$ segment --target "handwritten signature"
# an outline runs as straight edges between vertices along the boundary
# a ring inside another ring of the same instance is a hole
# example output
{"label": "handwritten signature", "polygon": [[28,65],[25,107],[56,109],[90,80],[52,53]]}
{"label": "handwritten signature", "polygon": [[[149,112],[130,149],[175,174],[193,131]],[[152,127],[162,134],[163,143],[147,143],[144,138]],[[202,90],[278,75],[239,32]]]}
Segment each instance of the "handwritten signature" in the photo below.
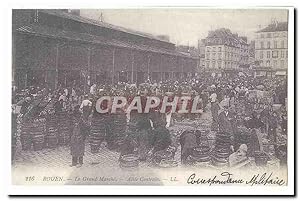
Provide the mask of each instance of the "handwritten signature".
{"label": "handwritten signature", "polygon": [[254,174],[249,180],[245,180],[241,178],[234,177],[232,173],[228,172],[223,172],[219,175],[215,175],[209,178],[205,178],[197,177],[195,173],[191,174],[188,178],[187,180],[187,184],[206,184],[210,186],[213,185],[237,184],[244,184],[253,186],[256,185],[276,185],[281,186],[285,184],[286,182],[285,180],[278,177],[273,176],[273,172],[268,173]]}

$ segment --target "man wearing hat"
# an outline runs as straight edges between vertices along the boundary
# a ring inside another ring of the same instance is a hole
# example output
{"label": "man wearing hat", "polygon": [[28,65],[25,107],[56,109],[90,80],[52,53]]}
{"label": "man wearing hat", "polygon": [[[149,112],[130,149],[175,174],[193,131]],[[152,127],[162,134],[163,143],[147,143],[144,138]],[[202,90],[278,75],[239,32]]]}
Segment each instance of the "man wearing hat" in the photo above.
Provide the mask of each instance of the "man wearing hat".
{"label": "man wearing hat", "polygon": [[212,121],[212,127],[211,125],[212,129],[210,130],[216,131],[218,126],[218,112],[220,108],[218,102],[217,97],[217,93],[216,95],[215,91],[211,94],[210,99],[211,105]]}
{"label": "man wearing hat", "polygon": [[20,112],[22,115],[25,115],[27,112],[30,105],[31,98],[30,97],[26,97],[24,102],[22,104]]}
{"label": "man wearing hat", "polygon": [[228,105],[226,104],[222,105],[221,103],[221,108],[219,112],[218,113],[218,119],[219,131],[223,133],[226,133],[231,135],[233,132],[231,123],[229,117]]}
{"label": "man wearing hat", "polygon": [[70,142],[70,153],[72,158],[72,162],[70,166],[75,166],[79,168],[80,167],[83,165],[83,158],[85,151],[85,140],[89,133],[88,133],[86,128],[85,127],[83,120],[79,111],[79,106],[76,106],[74,111],[73,114],[72,119],[74,127],[73,126]]}
{"label": "man wearing hat", "polygon": [[80,110],[82,111],[84,119],[87,119],[90,114],[92,105],[92,103],[89,99],[87,94],[86,96],[85,94],[84,99],[81,104],[80,106]]}

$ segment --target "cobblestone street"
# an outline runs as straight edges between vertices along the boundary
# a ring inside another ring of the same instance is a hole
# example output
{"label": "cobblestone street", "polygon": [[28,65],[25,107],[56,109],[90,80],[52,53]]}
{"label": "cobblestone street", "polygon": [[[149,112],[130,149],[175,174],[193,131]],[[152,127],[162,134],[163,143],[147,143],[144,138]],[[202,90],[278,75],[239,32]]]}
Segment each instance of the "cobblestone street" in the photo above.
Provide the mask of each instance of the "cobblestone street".
{"label": "cobblestone street", "polygon": [[[23,179],[13,179],[13,181],[17,181],[22,183],[26,182],[26,176],[31,176],[33,169],[36,170],[35,174],[36,176],[38,172],[42,173],[46,171],[49,175],[55,176],[58,171],[60,175],[64,175],[69,178],[75,178],[69,175],[85,175],[89,174],[92,176],[100,172],[105,173],[105,175],[114,175],[118,174],[123,175],[130,175],[134,173],[136,175],[137,171],[123,171],[123,169],[119,167],[119,153],[106,148],[106,143],[102,143],[100,151],[96,154],[92,154],[90,148],[89,143],[86,143],[86,146],[83,166],[81,168],[71,167],[70,168],[71,160],[70,150],[69,146],[64,146],[58,147],[54,149],[45,149],[38,151],[22,151],[20,141],[17,141],[17,148],[15,158],[12,164],[12,170],[13,178],[19,177],[17,175],[22,175]],[[152,168],[148,167],[148,163],[144,162],[140,162],[139,166],[139,170],[140,170],[147,175],[152,174],[155,168],[151,167]],[[205,122],[207,125],[207,120],[209,123],[210,116],[210,112],[208,113],[204,113],[198,121],[197,123]],[[173,169],[180,168],[180,146],[178,148],[175,155],[175,160],[179,163],[179,167]],[[170,128],[172,136],[180,134],[178,133],[174,133],[173,129],[176,127],[176,121],[175,124]],[[67,183],[73,181],[65,181],[65,180],[61,183]]]}
{"label": "cobblestone street", "polygon": [[[66,178],[59,182],[55,181],[55,184],[77,184],[107,184],[107,182],[111,184],[122,184],[122,178],[126,178],[123,184],[127,184],[126,180],[131,177],[142,176],[154,178],[156,168],[148,167],[148,162],[140,162],[138,169],[130,170],[125,170],[120,167],[118,159],[119,157],[119,153],[107,149],[104,142],[102,145],[99,153],[95,154],[91,154],[89,146],[87,142],[83,166],[79,168],[74,167],[70,167],[71,161],[70,149],[68,146],[60,147],[53,149],[46,149],[39,151],[22,151],[19,144],[12,167],[13,183],[20,184],[26,184],[28,177],[34,175],[36,183],[49,184],[45,179],[47,177],[61,177]],[[87,178],[93,178],[99,174],[104,176],[100,183],[95,183],[95,181],[89,180],[88,182]],[[176,153],[175,158],[179,163],[180,160],[180,148]],[[82,177],[83,174],[85,178],[75,182],[75,177]],[[152,181],[149,181],[151,185],[159,184],[161,182],[156,183]],[[34,183],[34,181],[30,181],[30,185]],[[135,181],[129,181],[130,184]],[[143,182],[143,184],[147,184],[147,182]],[[106,177],[107,181],[104,181]]]}
{"label": "cobblestone street", "polygon": [[[111,184],[120,185],[124,184],[137,185],[172,185],[176,183],[170,181],[174,172],[183,171],[187,172],[194,171],[199,171],[205,175],[205,170],[214,171],[219,171],[208,165],[208,168],[190,167],[186,168],[180,164],[181,147],[178,145],[174,159],[178,162],[178,166],[171,168],[160,168],[151,166],[151,168],[147,162],[140,162],[138,169],[124,169],[120,167],[118,159],[119,159],[119,153],[115,151],[110,151],[106,146],[106,142],[102,143],[99,153],[93,154],[90,149],[89,143],[87,141],[86,146],[83,166],[79,168],[69,166],[71,163],[70,146],[61,146],[54,149],[45,149],[38,151],[22,151],[20,142],[18,140],[16,154],[12,166],[13,183],[18,184],[91,184],[98,185]],[[211,112],[209,111],[202,114],[200,118],[197,118],[193,121],[184,119],[183,121],[175,121],[173,125],[169,128],[173,139],[173,142],[186,128],[196,128],[201,130],[205,130],[209,129],[211,121]],[[140,181],[140,178],[148,178],[148,181]],[[181,178],[181,182],[186,180],[186,178]],[[209,136],[212,136],[213,132],[210,132]],[[30,178],[34,175],[34,179]]]}

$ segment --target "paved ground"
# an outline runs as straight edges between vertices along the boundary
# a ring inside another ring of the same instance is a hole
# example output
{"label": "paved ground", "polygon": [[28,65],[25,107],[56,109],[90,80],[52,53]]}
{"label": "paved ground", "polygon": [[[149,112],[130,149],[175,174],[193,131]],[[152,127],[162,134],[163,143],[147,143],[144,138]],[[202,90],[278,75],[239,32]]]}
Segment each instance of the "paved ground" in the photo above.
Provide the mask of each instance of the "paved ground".
{"label": "paved ground", "polygon": [[[141,184],[139,181],[128,181],[131,177],[133,178],[148,177],[158,181],[149,181],[151,185],[159,185],[162,181],[156,176],[156,173],[153,167],[148,167],[148,163],[144,162],[140,162],[138,169],[130,170],[132,169],[125,169],[120,168],[118,160],[120,154],[118,153],[107,149],[104,142],[98,154],[91,154],[89,146],[87,142],[86,146],[86,150],[84,158],[84,164],[81,168],[69,167],[71,161],[70,148],[67,146],[60,147],[53,149],[44,149],[40,151],[25,151],[21,150],[21,146],[19,143],[15,158],[12,165],[13,183],[16,184],[49,184],[49,182],[45,177],[59,177],[63,178],[62,181],[50,182],[54,184]],[[177,152],[175,157],[177,161],[180,161],[180,148]],[[34,181],[29,181],[31,176],[35,176]],[[96,183],[92,178],[98,177]],[[76,181],[76,177],[81,178],[80,180]],[[142,184],[148,184],[146,182],[142,182]],[[83,174],[86,178],[82,178]]]}
{"label": "paved ground", "polygon": [[[121,169],[118,161],[119,153],[107,149],[104,142],[102,145],[99,153],[95,154],[91,154],[88,142],[86,145],[86,150],[84,158],[84,164],[81,168],[69,167],[71,160],[70,149],[68,146],[64,146],[53,149],[44,149],[40,151],[22,151],[20,141],[18,141],[15,159],[12,164],[13,182],[19,184],[29,183],[31,184],[37,182],[38,184],[43,183],[44,176],[58,176],[62,175],[65,179],[60,183],[71,183],[82,184],[83,180],[75,182],[75,175],[90,175],[90,177],[94,177],[96,172],[100,172],[104,175],[118,175],[117,178],[120,178],[126,174],[124,181],[117,181],[118,184],[126,182],[126,178],[136,175],[137,171],[130,171]],[[149,176],[153,174],[153,171],[157,171],[153,167],[149,168],[147,163],[141,162],[139,165],[139,173]],[[210,113],[205,113],[197,122],[207,122],[210,117]],[[180,146],[175,154],[175,160],[178,161],[180,169]],[[178,135],[178,133],[173,133],[173,129],[177,129],[174,127],[181,127],[175,124],[171,129],[172,135]],[[32,175],[36,175],[34,181],[28,181]],[[83,184],[90,182],[94,184],[96,183],[93,181],[85,181]],[[115,181],[107,181],[113,183]],[[153,184],[153,180],[149,183]],[[162,182],[161,179],[158,183]]]}
{"label": "paved ground", "polygon": [[[98,154],[91,154],[88,142],[86,145],[86,150],[84,158],[84,164],[81,168],[69,167],[71,161],[70,148],[67,146],[60,147],[53,149],[44,149],[40,151],[22,151],[20,141],[18,141],[15,159],[12,164],[12,180],[13,184],[40,184],[78,184],[83,185],[87,184],[102,185],[110,184],[117,185],[125,184],[136,185],[171,185],[186,184],[187,177],[192,173],[196,172],[205,176],[211,175],[213,171],[219,171],[213,168],[185,167],[181,166],[180,161],[180,146],[175,155],[175,160],[179,163],[178,167],[172,168],[165,168],[149,167],[147,162],[140,162],[138,169],[122,169],[118,163],[119,153],[107,149],[104,142]],[[209,112],[203,114],[199,119],[192,121],[182,120],[185,122],[175,122],[170,129],[173,136],[179,135],[182,131],[186,129],[185,125],[198,126],[203,129],[208,129],[211,121],[211,115]],[[176,179],[173,178],[175,174]],[[244,172],[238,174],[244,174]]]}

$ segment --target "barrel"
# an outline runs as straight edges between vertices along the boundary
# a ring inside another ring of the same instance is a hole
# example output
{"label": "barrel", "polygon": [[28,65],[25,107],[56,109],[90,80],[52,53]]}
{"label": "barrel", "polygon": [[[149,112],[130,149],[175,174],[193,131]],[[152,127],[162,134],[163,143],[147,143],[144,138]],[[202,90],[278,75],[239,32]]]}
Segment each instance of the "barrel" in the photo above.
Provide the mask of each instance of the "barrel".
{"label": "barrel", "polygon": [[160,164],[162,160],[167,161],[174,159],[174,154],[176,153],[169,151],[165,150],[162,150],[155,152],[153,156],[152,161],[155,165],[159,165]]}
{"label": "barrel", "polygon": [[47,131],[46,137],[45,141],[46,139],[46,144],[48,148],[56,148],[58,145],[58,139],[57,137],[58,133],[57,128],[48,128]]}
{"label": "barrel", "polygon": [[106,140],[108,144],[108,148],[112,150],[115,150],[119,148],[121,143],[124,141],[127,121],[126,123],[126,117],[124,113],[119,113],[121,114],[113,114],[109,117],[110,121],[109,126],[109,131],[108,131],[106,136]]}
{"label": "barrel", "polygon": [[91,129],[89,141],[92,153],[98,153],[100,148],[101,143],[103,142],[105,138],[106,130],[105,119],[102,117],[98,115],[92,119],[91,125]]}
{"label": "barrel", "polygon": [[209,146],[203,145],[199,145],[201,146],[196,147],[192,150],[191,159],[195,161],[194,162],[202,163],[203,162],[209,162],[211,160],[210,155],[210,150]]}
{"label": "barrel", "polygon": [[33,146],[34,151],[42,150],[45,146],[45,121],[42,119],[37,119],[33,121],[31,130],[30,132],[32,136],[32,140]]}
{"label": "barrel", "polygon": [[45,142],[44,135],[42,134],[38,135],[34,135],[32,140],[33,142],[33,147],[34,151],[38,151],[43,149],[45,144],[44,144]]}
{"label": "barrel", "polygon": [[57,139],[58,133],[58,120],[56,115],[54,114],[49,114],[49,115],[46,122],[46,138],[45,136],[46,144],[47,148],[56,148],[58,145],[58,137]]}
{"label": "barrel", "polygon": [[255,162],[257,166],[266,166],[269,159],[269,158],[266,153],[262,152],[255,152],[254,154],[255,158]]}
{"label": "barrel", "polygon": [[68,145],[70,143],[71,131],[71,123],[69,118],[69,114],[67,112],[63,111],[58,113],[57,112],[58,128],[58,134],[57,136],[58,140],[58,144],[61,145]]}
{"label": "barrel", "polygon": [[59,127],[58,131],[59,130],[57,137],[58,139],[58,144],[61,145],[68,145],[70,142],[71,133],[70,132],[70,128],[66,127]]}
{"label": "barrel", "polygon": [[21,127],[20,139],[22,148],[22,150],[27,151],[25,150],[30,150],[32,146],[32,136],[30,135],[30,131],[32,127],[32,123],[30,122],[24,122]]}
{"label": "barrel", "polygon": [[234,149],[237,150],[240,146],[242,144],[246,144],[248,148],[248,152],[247,150],[248,156],[253,156],[254,154],[254,146],[253,146],[255,142],[253,140],[254,138],[252,137],[256,134],[255,133],[251,134],[251,132],[255,132],[254,130],[252,131],[248,129],[242,129],[235,135],[234,144]]}
{"label": "barrel", "polygon": [[214,146],[214,148],[211,155],[212,163],[214,166],[219,167],[224,167],[228,166],[228,158],[230,154],[230,150],[231,140],[229,135],[225,133],[220,132],[216,134],[215,148]]}
{"label": "barrel", "polygon": [[14,160],[17,146],[16,142],[17,143],[16,135],[17,134],[13,133],[11,145],[11,160],[13,161]]}
{"label": "barrel", "polygon": [[138,156],[134,154],[129,154],[121,156],[119,161],[120,163],[120,167],[126,169],[135,169],[139,167],[139,156]]}

